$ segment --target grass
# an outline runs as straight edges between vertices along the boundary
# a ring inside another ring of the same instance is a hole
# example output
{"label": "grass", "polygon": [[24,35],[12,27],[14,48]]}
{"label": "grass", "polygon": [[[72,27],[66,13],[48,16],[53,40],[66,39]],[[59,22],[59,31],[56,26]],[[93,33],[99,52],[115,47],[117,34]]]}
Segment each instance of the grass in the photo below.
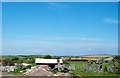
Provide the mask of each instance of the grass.
{"label": "grass", "polygon": [[[107,72],[96,72],[93,70],[87,70],[87,62],[75,61],[68,61],[69,64],[75,64],[76,69],[71,71],[73,72],[72,73],[77,76],[79,75],[84,76],[116,76],[116,74],[111,74]],[[104,67],[109,65],[109,63],[103,63],[102,66],[103,64],[103,69]],[[95,62],[93,62],[93,67],[95,67]],[[84,70],[79,69],[81,68],[84,68]]]}

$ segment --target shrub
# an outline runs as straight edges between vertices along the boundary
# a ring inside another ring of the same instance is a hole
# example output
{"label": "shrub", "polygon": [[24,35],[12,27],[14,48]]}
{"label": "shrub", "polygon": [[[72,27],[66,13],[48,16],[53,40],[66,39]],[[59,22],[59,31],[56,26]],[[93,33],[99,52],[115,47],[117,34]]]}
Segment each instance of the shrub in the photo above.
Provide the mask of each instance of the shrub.
{"label": "shrub", "polygon": [[107,66],[105,66],[103,70],[104,72],[108,72]]}

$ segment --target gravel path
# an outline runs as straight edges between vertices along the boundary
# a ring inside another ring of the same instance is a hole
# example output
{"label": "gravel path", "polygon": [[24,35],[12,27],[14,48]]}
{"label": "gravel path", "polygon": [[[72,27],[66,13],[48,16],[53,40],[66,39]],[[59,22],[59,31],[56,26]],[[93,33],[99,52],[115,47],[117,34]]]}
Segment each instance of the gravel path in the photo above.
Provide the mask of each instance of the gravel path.
{"label": "gravel path", "polygon": [[[15,76],[17,75],[6,73],[8,72],[2,72],[2,76]],[[1,72],[0,75],[1,77]]]}

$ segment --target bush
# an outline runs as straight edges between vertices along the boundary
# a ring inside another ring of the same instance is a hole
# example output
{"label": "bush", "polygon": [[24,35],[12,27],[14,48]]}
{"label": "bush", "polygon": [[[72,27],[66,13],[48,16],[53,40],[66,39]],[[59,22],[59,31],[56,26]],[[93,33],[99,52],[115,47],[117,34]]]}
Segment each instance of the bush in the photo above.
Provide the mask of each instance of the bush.
{"label": "bush", "polygon": [[22,67],[22,70],[30,69],[31,67],[31,65],[26,66]]}
{"label": "bush", "polygon": [[35,60],[33,59],[26,59],[28,60],[23,60],[24,63],[35,63]]}
{"label": "bush", "polygon": [[15,69],[14,73],[19,73],[20,70],[21,72],[22,68],[23,67],[17,67],[17,69]]}
{"label": "bush", "polygon": [[63,69],[65,70],[61,70],[61,72],[66,73],[70,71],[67,69]]}
{"label": "bush", "polygon": [[60,71],[56,70],[55,70],[51,72],[55,73],[54,74]]}
{"label": "bush", "polygon": [[108,72],[107,66],[105,66],[103,70],[104,72]]}

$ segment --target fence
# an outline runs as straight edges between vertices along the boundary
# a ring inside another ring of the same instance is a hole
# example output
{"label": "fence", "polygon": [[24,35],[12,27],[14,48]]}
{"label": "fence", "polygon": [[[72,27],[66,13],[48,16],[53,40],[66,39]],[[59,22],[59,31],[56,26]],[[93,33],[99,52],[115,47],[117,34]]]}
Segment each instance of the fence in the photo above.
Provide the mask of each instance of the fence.
{"label": "fence", "polygon": [[[65,67],[71,70],[90,70],[94,71],[99,72],[103,71],[105,68],[106,67],[101,64],[90,64],[92,65],[86,64],[81,65],[79,64],[68,64],[70,65],[65,65]],[[113,67],[115,66],[112,65],[108,65],[106,69],[106,71],[113,71]]]}

